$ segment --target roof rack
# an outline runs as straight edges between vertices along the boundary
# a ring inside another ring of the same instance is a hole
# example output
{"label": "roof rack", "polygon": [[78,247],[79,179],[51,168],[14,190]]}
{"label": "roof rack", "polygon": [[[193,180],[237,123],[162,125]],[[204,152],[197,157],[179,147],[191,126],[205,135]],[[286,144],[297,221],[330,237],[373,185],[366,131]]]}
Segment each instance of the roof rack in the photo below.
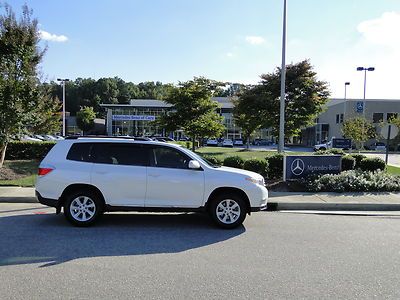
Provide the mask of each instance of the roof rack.
{"label": "roof rack", "polygon": [[152,141],[152,139],[145,137],[138,137],[120,136],[115,136],[97,135],[86,135],[82,136],[80,135],[76,135],[74,136],[67,136],[65,139],[69,140],[83,138],[96,138],[119,139],[124,139],[142,141]]}

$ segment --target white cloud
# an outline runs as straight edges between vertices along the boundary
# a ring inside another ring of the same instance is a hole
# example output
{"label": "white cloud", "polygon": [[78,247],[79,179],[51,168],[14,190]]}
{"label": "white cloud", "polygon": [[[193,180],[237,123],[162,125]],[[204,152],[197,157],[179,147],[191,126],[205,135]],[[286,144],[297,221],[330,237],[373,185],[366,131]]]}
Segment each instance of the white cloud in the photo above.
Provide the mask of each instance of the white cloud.
{"label": "white cloud", "polygon": [[396,12],[384,12],[382,16],[376,19],[367,20],[362,22],[357,26],[357,30],[362,34],[366,41],[373,44],[389,46],[393,46],[395,47],[400,46],[400,42],[398,38],[398,30],[400,27],[400,13]]}
{"label": "white cloud", "polygon": [[41,39],[50,41],[59,42],[65,42],[69,39],[66,36],[62,35],[51,34],[51,33],[41,30],[39,31]]}
{"label": "white cloud", "polygon": [[259,36],[246,36],[245,38],[246,42],[247,42],[253,45],[259,45],[265,43],[265,39],[263,37]]}
{"label": "white cloud", "polygon": [[235,55],[231,52],[227,52],[226,55],[226,57],[231,58]]}

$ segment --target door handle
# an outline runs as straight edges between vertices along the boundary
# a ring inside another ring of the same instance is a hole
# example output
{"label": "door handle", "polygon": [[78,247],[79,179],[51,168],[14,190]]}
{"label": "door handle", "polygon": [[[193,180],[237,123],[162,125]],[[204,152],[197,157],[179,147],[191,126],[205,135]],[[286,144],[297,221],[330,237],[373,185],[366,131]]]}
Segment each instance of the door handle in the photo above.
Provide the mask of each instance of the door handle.
{"label": "door handle", "polygon": [[148,176],[156,178],[160,176],[159,174],[148,174]]}
{"label": "door handle", "polygon": [[96,175],[97,174],[103,175],[109,173],[105,171],[95,171]]}

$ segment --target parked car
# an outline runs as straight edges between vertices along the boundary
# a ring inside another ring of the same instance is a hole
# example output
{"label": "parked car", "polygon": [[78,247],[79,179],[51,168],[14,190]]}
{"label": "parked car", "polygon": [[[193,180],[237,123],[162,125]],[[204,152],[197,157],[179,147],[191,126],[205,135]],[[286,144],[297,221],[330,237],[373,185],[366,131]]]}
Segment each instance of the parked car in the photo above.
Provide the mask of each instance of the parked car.
{"label": "parked car", "polygon": [[36,141],[38,142],[43,141],[37,138],[26,135],[25,135],[20,139],[23,141]]}
{"label": "parked car", "polygon": [[234,143],[235,146],[243,146],[243,140],[241,139],[235,139],[233,143]]}
{"label": "parked car", "polygon": [[214,138],[210,138],[212,139],[208,139],[207,142],[207,146],[218,146],[218,140]]}
{"label": "parked car", "polygon": [[225,147],[233,147],[233,141],[230,139],[224,139],[222,143],[222,146]]}
{"label": "parked car", "polygon": [[381,142],[376,142],[370,146],[369,149],[371,150],[382,151],[386,151],[386,147],[385,143]]}
{"label": "parked car", "polygon": [[217,225],[224,228],[234,228],[242,224],[247,214],[266,208],[268,196],[263,177],[259,174],[240,169],[212,166],[195,153],[179,145],[150,141],[135,141],[134,139],[73,137],[58,142],[48,153],[39,166],[36,188],[36,195],[40,203],[56,208],[56,213],[63,211],[67,220],[76,226],[87,226],[95,222],[102,213],[108,211],[184,211],[208,213]]}
{"label": "parked car", "polygon": [[258,146],[268,146],[272,144],[272,142],[265,139],[255,139],[252,144]]}
{"label": "parked car", "polygon": [[40,135],[34,135],[34,138],[38,139],[42,141],[43,141],[47,140],[43,137],[45,136]]}
{"label": "parked car", "polygon": [[326,150],[332,148],[332,141],[328,141],[330,142],[322,142],[324,143],[314,145],[313,150],[314,148],[314,151],[322,150]]}

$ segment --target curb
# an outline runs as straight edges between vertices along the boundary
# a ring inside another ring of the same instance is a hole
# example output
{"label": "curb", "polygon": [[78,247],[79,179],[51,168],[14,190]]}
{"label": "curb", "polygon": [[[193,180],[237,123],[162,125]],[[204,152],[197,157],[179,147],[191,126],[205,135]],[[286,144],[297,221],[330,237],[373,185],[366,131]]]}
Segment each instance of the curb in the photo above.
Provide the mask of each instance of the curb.
{"label": "curb", "polygon": [[384,203],[380,204],[370,203],[305,203],[307,202],[299,203],[277,202],[269,202],[268,205],[267,211],[295,210],[310,210],[333,211],[389,211],[400,211],[400,204],[394,204]]}

